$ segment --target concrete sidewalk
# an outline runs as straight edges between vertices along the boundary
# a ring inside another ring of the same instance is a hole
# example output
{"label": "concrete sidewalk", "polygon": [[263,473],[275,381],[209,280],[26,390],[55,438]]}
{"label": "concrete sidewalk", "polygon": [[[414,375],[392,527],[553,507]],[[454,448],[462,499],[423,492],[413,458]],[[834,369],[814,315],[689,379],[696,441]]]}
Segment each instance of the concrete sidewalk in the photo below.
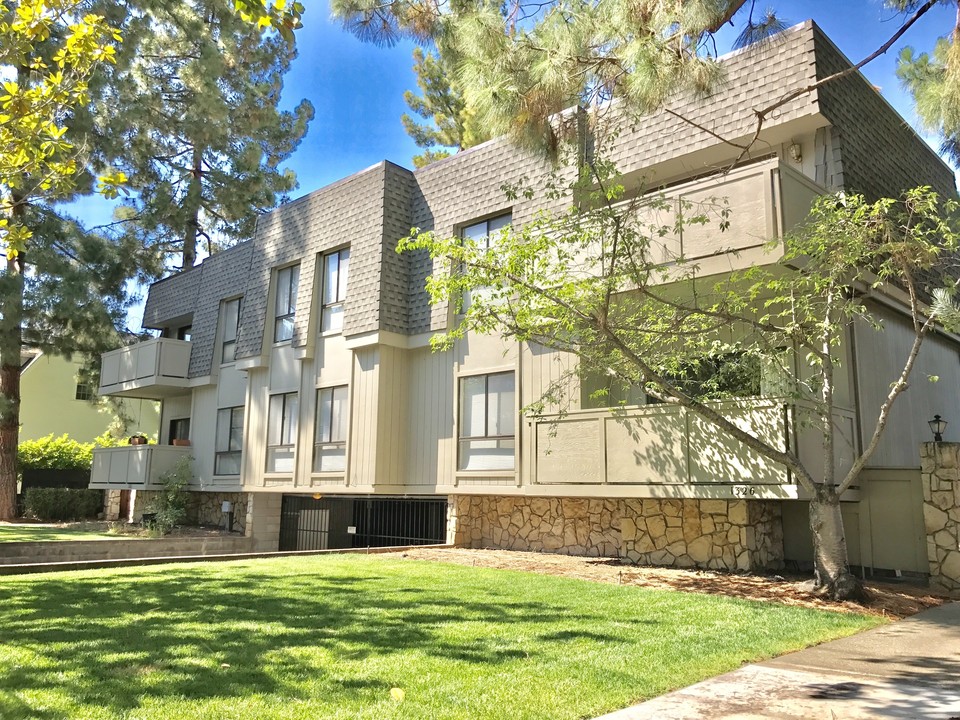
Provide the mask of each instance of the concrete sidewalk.
{"label": "concrete sidewalk", "polygon": [[960,603],[954,602],[886,626],[733,671],[627,709],[608,714],[597,720],[854,720],[894,718],[917,720],[960,720]]}

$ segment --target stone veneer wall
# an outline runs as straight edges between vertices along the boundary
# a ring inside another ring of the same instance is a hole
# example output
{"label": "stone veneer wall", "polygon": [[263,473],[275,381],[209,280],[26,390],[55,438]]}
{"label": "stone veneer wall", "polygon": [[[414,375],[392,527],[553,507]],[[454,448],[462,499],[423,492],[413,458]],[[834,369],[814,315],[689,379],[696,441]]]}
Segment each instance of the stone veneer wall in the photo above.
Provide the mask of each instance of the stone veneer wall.
{"label": "stone veneer wall", "polygon": [[104,493],[104,504],[103,509],[104,515],[104,519],[108,521],[115,521],[120,520],[121,496],[121,490],[106,490]]}
{"label": "stone veneer wall", "polygon": [[618,557],[640,564],[733,570],[780,569],[783,565],[783,537],[779,501],[676,499],[597,499],[477,496],[456,496],[451,498],[450,537],[454,544],[473,548],[490,547],[519,550],[544,551],[575,555]]}
{"label": "stone veneer wall", "polygon": [[927,542],[927,550],[931,586],[955,593],[960,592],[960,443],[922,443],[921,448],[921,480],[923,495],[923,513]]}
{"label": "stone veneer wall", "polygon": [[[221,510],[223,500],[234,503],[234,524],[232,530],[245,534],[247,518],[248,495],[244,493],[200,492],[189,492],[187,507],[187,524],[223,527],[224,523],[224,515]],[[149,512],[150,507],[160,493],[156,491],[150,491],[138,490],[135,497],[132,518],[135,522],[140,520],[144,512]]]}
{"label": "stone veneer wall", "polygon": [[245,532],[247,516],[247,493],[198,492],[192,492],[187,510],[187,520],[191,524],[225,527],[225,517],[222,511],[222,502],[227,501],[233,503],[234,521],[232,530],[241,533]]}

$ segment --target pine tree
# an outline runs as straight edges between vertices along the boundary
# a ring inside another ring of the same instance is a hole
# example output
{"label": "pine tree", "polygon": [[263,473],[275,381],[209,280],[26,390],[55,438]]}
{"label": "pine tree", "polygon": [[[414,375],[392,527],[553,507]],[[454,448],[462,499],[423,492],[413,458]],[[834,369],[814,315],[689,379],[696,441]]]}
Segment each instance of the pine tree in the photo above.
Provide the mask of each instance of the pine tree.
{"label": "pine tree", "polygon": [[[931,52],[922,52],[918,54],[914,48],[907,46],[901,51],[898,61],[897,74],[903,84],[912,94],[917,114],[925,129],[937,133],[942,139],[941,151],[953,160],[954,164],[960,164],[960,13],[958,11],[957,22],[949,35],[939,39]],[[907,9],[914,4],[904,0],[892,0],[888,3],[898,9]],[[940,0],[941,4],[956,5],[960,12],[960,2],[954,0]]]}
{"label": "pine tree", "polygon": [[429,121],[423,124],[406,113],[401,118],[406,133],[426,152],[413,157],[414,165],[419,168],[456,152],[488,140],[490,135],[476,122],[476,116],[467,106],[462,93],[455,83],[455,69],[452,62],[445,60],[443,54],[428,52],[416,47],[413,54],[417,84],[422,94],[418,95],[408,90],[404,95],[405,102],[416,115]]}
{"label": "pine tree", "polygon": [[275,207],[297,185],[295,175],[279,166],[296,149],[314,112],[311,104],[303,99],[292,113],[278,110],[283,76],[296,56],[295,45],[277,34],[262,34],[234,12],[232,0],[196,0],[174,3],[153,0],[131,0],[122,23],[125,41],[114,70],[99,89],[95,114],[104,160],[127,174],[132,194],[117,213],[126,233],[169,253],[182,251],[184,269],[195,264],[198,241],[206,241],[208,253],[251,236],[258,213]]}

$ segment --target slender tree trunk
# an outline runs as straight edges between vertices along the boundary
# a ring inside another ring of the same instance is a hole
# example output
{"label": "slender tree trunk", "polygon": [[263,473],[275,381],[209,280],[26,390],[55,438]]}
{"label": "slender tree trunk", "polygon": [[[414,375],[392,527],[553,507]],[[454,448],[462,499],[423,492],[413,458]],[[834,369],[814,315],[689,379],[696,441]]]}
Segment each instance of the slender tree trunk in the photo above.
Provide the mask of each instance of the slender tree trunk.
{"label": "slender tree trunk", "polygon": [[816,491],[810,502],[809,511],[810,525],[813,537],[815,584],[816,589],[835,600],[863,600],[863,584],[849,570],[847,549],[840,507],[840,497],[834,486],[818,483]]}
{"label": "slender tree trunk", "polygon": [[3,310],[0,319],[0,520],[7,520],[16,517],[17,455],[19,432],[21,350],[23,302],[23,277],[17,260],[8,260],[5,274],[0,280],[0,300]]}
{"label": "slender tree trunk", "polygon": [[187,218],[186,223],[186,230],[183,243],[183,259],[182,266],[184,270],[193,266],[196,261],[196,245],[199,232],[199,216],[202,197],[202,170],[203,148],[194,145],[191,176],[184,205]]}

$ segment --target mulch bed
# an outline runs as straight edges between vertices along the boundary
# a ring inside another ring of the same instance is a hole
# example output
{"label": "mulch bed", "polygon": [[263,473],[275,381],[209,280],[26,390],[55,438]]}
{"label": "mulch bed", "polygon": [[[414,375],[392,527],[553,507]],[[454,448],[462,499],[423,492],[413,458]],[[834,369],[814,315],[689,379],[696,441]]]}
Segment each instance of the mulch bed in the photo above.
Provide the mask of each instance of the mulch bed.
{"label": "mulch bed", "polygon": [[868,598],[865,604],[833,602],[817,596],[802,587],[811,580],[809,576],[763,575],[700,570],[631,566],[610,558],[591,558],[521,551],[419,548],[398,553],[399,558],[436,561],[483,567],[525,571],[594,581],[661,589],[722,595],[746,599],[837,611],[860,612],[896,619],[903,618],[950,601],[949,597],[918,586],[865,581]]}

